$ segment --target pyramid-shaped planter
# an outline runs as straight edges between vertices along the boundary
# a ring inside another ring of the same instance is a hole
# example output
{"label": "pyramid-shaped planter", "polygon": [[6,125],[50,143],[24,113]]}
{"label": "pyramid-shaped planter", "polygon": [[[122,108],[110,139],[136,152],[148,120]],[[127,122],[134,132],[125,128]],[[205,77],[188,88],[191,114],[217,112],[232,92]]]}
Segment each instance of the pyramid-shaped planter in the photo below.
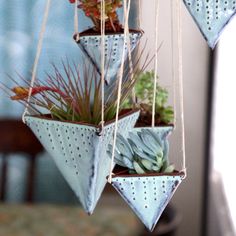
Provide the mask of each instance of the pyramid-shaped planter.
{"label": "pyramid-shaped planter", "polygon": [[118,174],[112,177],[112,185],[119,193],[122,197],[133,210],[134,212],[150,231],[152,231],[157,223],[162,213],[172,197],[177,188],[182,181],[184,174],[179,172],[175,172],[172,174],[134,175],[126,174]]}
{"label": "pyramid-shaped planter", "polygon": [[184,0],[185,5],[195,21],[206,40],[211,48],[214,48],[222,32],[225,27],[236,13],[236,0],[227,0],[225,1],[221,0],[215,1],[217,0]]}
{"label": "pyramid-shaped planter", "polygon": [[[117,73],[121,65],[121,63],[124,41],[124,34],[120,33],[121,34],[115,33],[117,34],[106,34],[105,37],[105,79],[107,84],[116,79]],[[80,39],[78,43],[81,49],[94,65],[97,69],[97,70],[101,75],[101,35],[93,34],[84,32],[80,34]],[[143,33],[140,31],[131,30],[129,34],[131,46],[131,50],[133,51],[137,45]],[[128,52],[127,45],[124,50],[126,54],[125,59],[127,58]]]}
{"label": "pyramid-shaped planter", "polygon": [[[53,158],[58,168],[68,183],[79,199],[83,207],[87,213],[92,214],[95,207],[106,184],[106,177],[109,173],[111,159],[109,157],[106,153],[107,146],[112,141],[115,122],[107,123],[104,128],[103,136],[97,134],[99,129],[97,126],[75,123],[57,121],[40,117],[28,116],[26,118],[26,123],[31,129],[45,148]],[[139,115],[139,111],[132,112],[129,112],[119,118],[118,129],[123,135],[127,136],[129,131],[134,126]]]}

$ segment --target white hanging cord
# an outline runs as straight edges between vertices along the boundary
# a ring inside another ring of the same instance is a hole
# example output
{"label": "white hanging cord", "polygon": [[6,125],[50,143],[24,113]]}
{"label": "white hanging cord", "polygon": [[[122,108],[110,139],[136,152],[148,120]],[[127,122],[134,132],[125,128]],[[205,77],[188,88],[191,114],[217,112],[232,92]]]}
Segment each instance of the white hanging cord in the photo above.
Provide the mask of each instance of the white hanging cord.
{"label": "white hanging cord", "polygon": [[[142,13],[141,4],[141,0],[138,0],[138,21],[137,19],[138,24],[137,26],[140,31],[141,31],[141,11]],[[132,98],[133,108],[136,108],[137,103],[136,98],[136,96],[135,85],[132,89]],[[132,64],[132,60],[130,60],[131,57],[130,43],[128,43],[129,60]],[[140,50],[140,45],[138,45],[137,51],[138,55]],[[131,76],[132,74],[132,80],[134,76],[133,69],[133,64],[132,67],[132,71]]]}
{"label": "white hanging cord", "polygon": [[142,5],[141,0],[138,0],[138,27],[141,31],[141,25],[142,11]]}
{"label": "white hanging cord", "polygon": [[[130,34],[129,29],[129,21],[128,24],[128,28],[123,30],[127,30],[126,34],[128,35],[128,36],[126,40],[127,40],[127,41],[128,59],[129,57],[129,65],[131,80],[133,79],[133,64],[132,60],[131,47],[130,37],[129,32]],[[130,11],[131,0],[128,0],[128,4],[127,8],[124,9],[124,15],[127,15],[127,12],[131,12]]]}
{"label": "white hanging cord", "polygon": [[78,42],[79,42],[80,37],[79,35],[78,28],[79,24],[78,19],[78,0],[75,0],[74,7],[74,29],[75,41]]}
{"label": "white hanging cord", "polygon": [[[128,25],[127,31],[128,32],[126,32],[128,36],[127,39],[127,48],[128,52],[129,68],[130,80],[133,81],[134,76],[133,67],[132,56],[131,49],[130,34],[129,30],[129,26]],[[135,89],[133,86],[132,93],[132,101],[134,108],[136,104],[136,98]],[[124,8],[124,15],[127,15],[127,12],[131,12],[130,11],[131,0],[128,0],[128,4],[127,8]],[[129,25],[129,22],[128,23]]]}
{"label": "white hanging cord", "polygon": [[28,113],[30,98],[31,100],[32,91],[36,78],[37,70],[40,57],[42,49],[43,40],[44,36],[44,34],[46,30],[47,21],[49,13],[51,2],[51,0],[47,0],[47,3],[45,9],[42,25],[39,37],[39,41],[38,42],[36,55],[33,67],[32,76],[30,85],[29,92],[27,100],[27,103],[24,111],[22,116],[22,120],[25,124],[25,117]]}
{"label": "white hanging cord", "polygon": [[[129,25],[128,24],[129,14],[129,10],[128,12],[129,7],[127,7],[127,0],[124,0],[124,9],[127,8],[124,12],[126,12],[126,14],[124,16],[124,41],[122,57],[121,62],[121,67],[120,67],[118,88],[117,103],[116,115],[115,124],[114,135],[112,152],[112,156],[111,160],[110,171],[108,181],[110,184],[112,181],[112,174],[114,162],[115,153],[115,149],[117,136],[118,126],[119,112],[121,95],[121,91],[123,74],[124,69],[125,55],[125,50],[128,34],[127,35]],[[129,3],[130,5],[130,2]]]}
{"label": "white hanging cord", "polygon": [[156,12],[155,29],[155,60],[154,77],[154,83],[153,98],[152,115],[152,127],[155,127],[155,118],[156,102],[157,84],[158,75],[157,74],[158,58],[157,59],[158,51],[158,36],[159,18],[159,0],[156,0]]}
{"label": "white hanging cord", "polygon": [[171,14],[171,51],[172,57],[171,55],[172,72],[172,76],[173,94],[173,101],[174,119],[174,129],[176,128],[177,114],[177,106],[176,102],[177,100],[176,91],[177,83],[176,79],[175,64],[175,52],[174,47],[175,49],[174,40],[174,28],[175,30],[174,24],[175,20],[174,16],[175,8],[175,1],[171,0],[170,0]]}
{"label": "white hanging cord", "polygon": [[104,125],[104,109],[105,97],[104,93],[105,93],[104,89],[105,83],[105,0],[101,0],[101,98],[102,96],[101,105],[101,133],[103,133]]}
{"label": "white hanging cord", "polygon": [[183,160],[182,167],[182,171],[183,171],[185,175],[184,177],[186,177],[187,174],[186,169],[186,155],[185,138],[185,134],[184,115],[184,97],[183,78],[183,48],[182,29],[182,10],[181,5],[179,0],[176,0],[177,12],[177,23],[178,43],[178,64],[179,84],[179,88],[180,104],[181,122],[181,126],[182,150]]}

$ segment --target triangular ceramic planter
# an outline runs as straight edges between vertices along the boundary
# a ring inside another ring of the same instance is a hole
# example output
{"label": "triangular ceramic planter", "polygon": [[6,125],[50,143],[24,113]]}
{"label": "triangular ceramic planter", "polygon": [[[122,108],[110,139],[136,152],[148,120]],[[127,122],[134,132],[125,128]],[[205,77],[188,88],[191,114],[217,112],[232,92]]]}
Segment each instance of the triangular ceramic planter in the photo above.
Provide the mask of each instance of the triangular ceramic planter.
{"label": "triangular ceramic planter", "polygon": [[155,174],[139,175],[119,174],[115,175],[112,179],[112,185],[118,192],[139,218],[150,231],[152,231],[157,223],[162,213],[167,205],[171,199],[175,191],[182,181],[184,174],[179,172],[175,172],[172,174]]}
{"label": "triangular ceramic planter", "polygon": [[[98,134],[99,127],[90,125],[58,121],[49,119],[31,116],[25,116],[26,123],[31,129],[45,148],[53,158],[58,168],[68,183],[79,199],[83,207],[87,213],[92,214],[95,207],[106,184],[106,177],[109,173],[111,160],[106,153],[107,146],[112,141],[113,137],[115,122],[107,123],[104,128],[103,136],[99,135]],[[127,136],[129,131],[135,124],[139,115],[139,111],[134,111],[120,117],[118,125],[118,129],[123,135]]]}
{"label": "triangular ceramic planter", "polygon": [[185,5],[195,21],[206,40],[211,48],[214,48],[223,30],[235,14],[236,12],[236,0],[225,0],[227,1],[219,0],[197,0],[199,1],[193,0],[184,0]]}
{"label": "triangular ceramic planter", "polygon": [[[105,37],[105,78],[107,85],[116,78],[118,72],[121,65],[121,63],[124,41],[124,34],[120,33],[121,34],[115,33],[117,34],[106,34]],[[77,42],[81,49],[90,60],[97,69],[97,70],[101,75],[101,35],[90,34],[85,32],[80,34],[80,40]],[[131,30],[129,34],[131,46],[131,50],[133,51],[137,45],[143,33],[140,31]],[[125,59],[127,58],[128,52],[127,46],[125,49],[125,55],[126,53]]]}

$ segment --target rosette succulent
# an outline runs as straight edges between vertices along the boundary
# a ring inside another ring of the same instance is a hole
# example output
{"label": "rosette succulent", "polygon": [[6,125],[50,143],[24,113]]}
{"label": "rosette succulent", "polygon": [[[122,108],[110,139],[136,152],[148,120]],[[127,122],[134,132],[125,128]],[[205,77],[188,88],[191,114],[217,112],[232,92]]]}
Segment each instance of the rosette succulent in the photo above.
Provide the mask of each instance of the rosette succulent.
{"label": "rosette succulent", "polygon": [[[168,156],[169,150],[169,145],[167,137],[162,137],[160,133],[150,129],[142,129],[141,131],[135,132],[130,132],[128,138],[126,139],[120,134],[117,135],[117,139],[115,151],[115,162],[119,165],[125,167],[129,169],[131,173],[143,174],[148,173],[159,172],[170,173],[174,171],[174,166],[169,164]],[[112,154],[112,145],[109,145],[109,149],[108,152],[111,157]]]}

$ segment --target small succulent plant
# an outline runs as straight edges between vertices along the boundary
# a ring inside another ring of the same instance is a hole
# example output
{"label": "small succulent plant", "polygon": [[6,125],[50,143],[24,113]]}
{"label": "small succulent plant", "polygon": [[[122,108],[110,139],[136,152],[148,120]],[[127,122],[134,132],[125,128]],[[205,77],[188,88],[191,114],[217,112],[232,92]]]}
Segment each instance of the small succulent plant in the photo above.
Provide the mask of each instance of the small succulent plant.
{"label": "small succulent plant", "polygon": [[[105,30],[108,31],[117,32],[121,31],[121,27],[122,27],[119,22],[119,19],[116,11],[117,11],[118,8],[122,7],[122,0],[105,0]],[[80,8],[84,11],[85,15],[91,19],[94,24],[94,30],[98,32],[100,32],[101,20],[101,1],[99,0],[80,0],[79,8]],[[75,0],[70,0],[71,4],[75,2]]]}
{"label": "small succulent plant", "polygon": [[[174,166],[169,164],[168,157],[169,149],[169,145],[167,137],[161,137],[161,135],[153,130],[149,129],[143,129],[135,133],[130,131],[129,136],[126,140],[122,135],[118,134],[117,139],[115,151],[115,162],[120,166],[128,168],[130,173],[134,173],[141,174],[157,172],[172,173],[174,170]],[[112,156],[112,145],[109,145],[108,150],[109,155]]]}
{"label": "small succulent plant", "polygon": [[[141,110],[141,115],[139,120],[137,124],[139,126],[143,126],[150,125],[151,123],[152,111],[153,95],[154,83],[153,85],[154,77],[154,72],[152,71],[145,71],[147,72],[140,73],[135,86],[136,100],[136,101],[138,105]],[[158,83],[157,87],[156,100],[156,109],[155,114],[156,112],[155,121],[156,125],[169,125],[173,123],[174,119],[174,111],[172,106],[167,106],[168,100],[168,92],[165,88],[161,87]],[[126,107],[130,107],[132,106],[130,102],[130,100],[127,100],[125,104]]]}

